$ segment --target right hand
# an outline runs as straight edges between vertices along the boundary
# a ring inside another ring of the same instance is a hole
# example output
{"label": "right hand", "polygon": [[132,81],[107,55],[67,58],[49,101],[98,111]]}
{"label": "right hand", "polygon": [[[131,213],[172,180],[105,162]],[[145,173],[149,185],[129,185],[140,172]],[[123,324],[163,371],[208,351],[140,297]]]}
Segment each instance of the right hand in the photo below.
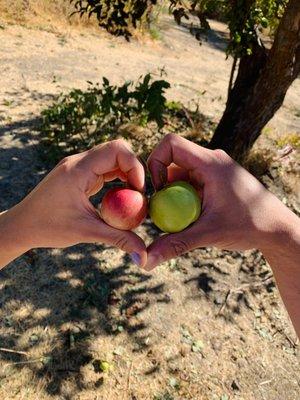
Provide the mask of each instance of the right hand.
{"label": "right hand", "polygon": [[201,190],[202,196],[202,213],[196,222],[180,233],[163,235],[151,244],[148,249],[148,259],[145,269],[150,270],[159,264],[193,249],[200,247],[215,246],[221,249],[236,250],[244,250],[254,248],[268,248],[283,228],[285,215],[291,212],[256,179],[222,150],[210,150],[199,146],[175,134],[168,134],[158,145],[149,157],[148,164],[154,186],[157,191],[164,186],[170,176],[186,176],[195,187]]}
{"label": "right hand", "polygon": [[14,257],[32,248],[45,247],[63,248],[80,243],[94,243],[98,242],[115,246],[130,254],[135,262],[142,266],[146,264],[147,256],[146,247],[142,239],[133,232],[116,229],[108,225],[100,218],[99,214],[90,201],[90,197],[100,191],[106,182],[119,178],[137,190],[143,192],[145,179],[144,167],[126,142],[119,139],[99,145],[87,151],[67,157],[60,162],[22,201],[3,215],[1,219],[0,232],[5,232],[5,238],[12,248],[9,254],[7,245],[5,245],[7,255],[5,259],[0,257],[0,265],[4,265]]}

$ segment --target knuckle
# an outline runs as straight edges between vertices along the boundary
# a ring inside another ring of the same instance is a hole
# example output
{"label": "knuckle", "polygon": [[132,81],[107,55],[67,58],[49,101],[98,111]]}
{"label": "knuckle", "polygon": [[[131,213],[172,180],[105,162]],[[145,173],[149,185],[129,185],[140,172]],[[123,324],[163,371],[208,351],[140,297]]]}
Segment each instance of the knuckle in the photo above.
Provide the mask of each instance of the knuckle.
{"label": "knuckle", "polygon": [[149,157],[147,161],[147,166],[149,171],[150,171],[154,170],[155,164],[156,166],[156,161],[154,157]]}
{"label": "knuckle", "polygon": [[121,148],[119,147],[124,147],[128,148],[128,144],[125,139],[121,138],[119,138],[117,139],[112,142],[116,147]]}
{"label": "knuckle", "polygon": [[228,154],[223,150],[221,149],[216,149],[215,151],[214,149],[214,153],[218,158],[222,159],[229,158]]}
{"label": "knuckle", "polygon": [[70,158],[70,156],[66,156],[68,157],[65,157],[58,162],[57,166],[61,166],[69,162]]}
{"label": "knuckle", "polygon": [[69,172],[70,170],[71,160],[71,156],[69,156],[64,158],[57,164],[57,165],[55,169],[57,172],[62,173],[64,174]]}
{"label": "knuckle", "polygon": [[171,241],[171,247],[174,255],[178,257],[179,256],[189,251],[189,248],[186,242],[182,240],[177,239]]}
{"label": "knuckle", "polygon": [[165,137],[164,140],[169,143],[172,143],[177,140],[178,136],[176,134],[172,133],[168,133]]}
{"label": "knuckle", "polygon": [[68,162],[71,158],[71,156],[68,156],[64,157],[61,161],[63,162],[61,163],[65,163]]}
{"label": "knuckle", "polygon": [[126,251],[126,249],[128,242],[127,238],[124,236],[120,236],[116,237],[114,241],[114,245],[123,251]]}
{"label": "knuckle", "polygon": [[215,149],[217,150],[213,150],[214,159],[217,163],[219,165],[228,165],[228,166],[232,164],[233,162],[233,160],[224,150],[220,149]]}

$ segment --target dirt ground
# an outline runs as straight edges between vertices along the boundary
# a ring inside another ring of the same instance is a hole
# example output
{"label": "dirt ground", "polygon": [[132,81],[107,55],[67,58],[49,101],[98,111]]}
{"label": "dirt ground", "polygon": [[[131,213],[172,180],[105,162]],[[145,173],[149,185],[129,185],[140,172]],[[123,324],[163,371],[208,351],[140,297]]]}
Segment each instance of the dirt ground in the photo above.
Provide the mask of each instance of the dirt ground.
{"label": "dirt ground", "polygon": [[[230,400],[298,400],[300,396],[300,362],[298,341],[278,294],[270,269],[259,252],[250,251],[243,253],[218,251],[210,248],[197,250],[177,260],[166,263],[149,275],[130,264],[129,258],[118,250],[98,245],[80,245],[64,250],[38,250],[30,252],[0,272],[0,399],[137,400]],[[162,39],[154,42],[149,40],[126,42],[92,30],[68,27],[54,32],[8,24],[0,19],[0,211],[18,202],[48,171],[39,156],[38,135],[36,125],[40,112],[58,92],[75,87],[86,88],[86,81],[100,81],[104,75],[117,84],[149,72],[158,74],[163,68],[172,86],[166,96],[190,106],[192,100],[198,103],[201,111],[214,122],[218,121],[224,107],[231,61],[225,59],[226,33],[224,24],[212,21],[213,30],[201,46],[191,38],[187,29],[176,26],[170,18],[165,17],[160,25]],[[261,180],[294,210],[300,212],[296,186],[285,179],[290,174],[296,184],[295,153],[281,159],[280,150],[273,148],[278,156]],[[265,146],[279,135],[300,133],[300,81],[298,78],[289,91],[283,106],[267,127],[263,141]],[[149,242],[157,233],[147,220],[137,232]],[[102,373],[103,365],[110,370]]]}

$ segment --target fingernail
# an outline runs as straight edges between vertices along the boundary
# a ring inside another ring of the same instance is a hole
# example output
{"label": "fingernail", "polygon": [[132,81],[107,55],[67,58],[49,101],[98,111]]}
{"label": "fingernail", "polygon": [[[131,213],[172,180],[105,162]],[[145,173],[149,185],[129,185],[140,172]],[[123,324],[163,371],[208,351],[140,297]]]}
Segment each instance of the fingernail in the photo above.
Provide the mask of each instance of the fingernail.
{"label": "fingernail", "polygon": [[139,266],[140,266],[141,262],[141,257],[138,253],[134,252],[130,254],[131,259],[133,263]]}
{"label": "fingernail", "polygon": [[154,255],[150,254],[148,257],[147,263],[145,267],[144,268],[146,271],[150,271],[156,267],[156,266],[160,264],[159,260]]}

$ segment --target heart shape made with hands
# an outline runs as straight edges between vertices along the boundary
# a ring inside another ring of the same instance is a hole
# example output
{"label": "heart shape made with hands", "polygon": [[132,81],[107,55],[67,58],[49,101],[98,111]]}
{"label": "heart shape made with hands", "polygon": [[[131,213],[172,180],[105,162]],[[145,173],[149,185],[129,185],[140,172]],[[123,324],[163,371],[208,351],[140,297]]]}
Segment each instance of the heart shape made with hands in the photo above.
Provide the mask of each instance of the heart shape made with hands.
{"label": "heart shape made with hands", "polygon": [[[120,231],[112,228],[102,222],[102,231],[97,236],[102,242],[112,244],[131,254],[135,262],[145,269],[150,270],[163,262],[199,247],[215,246],[222,249],[239,251],[254,248],[259,248],[263,245],[262,240],[268,240],[256,233],[265,230],[265,226],[261,226],[263,220],[262,215],[268,204],[275,202],[273,197],[256,178],[238,164],[222,150],[213,150],[202,147],[176,134],[167,134],[153,150],[148,160],[147,164],[155,191],[160,191],[168,183],[180,180],[189,182],[199,193],[201,200],[201,217],[181,232],[163,235],[154,240],[147,248],[143,240],[133,232]],[[131,187],[140,192],[144,192],[145,168],[125,142],[106,145],[102,159],[96,153],[97,165],[96,176],[102,168],[102,184],[117,177],[126,182]],[[107,150],[108,146],[115,150],[115,157],[112,159],[112,152]],[[97,233],[101,224],[97,223]],[[126,175],[124,180],[120,172]],[[107,169],[110,162],[111,168]]]}
{"label": "heart shape made with hands", "polygon": [[[143,223],[148,214],[153,224],[160,228],[163,232],[180,232],[197,220],[201,212],[201,199],[200,188],[197,192],[192,185],[189,172],[173,163],[167,167],[167,174],[164,188],[156,193],[149,199],[142,193],[128,187],[120,186],[111,189],[107,191],[98,207],[100,217],[109,225],[117,229],[124,230],[133,230]],[[178,197],[176,201],[172,195],[172,188],[175,188],[175,192]],[[162,214],[162,208],[164,208],[164,213],[171,217],[166,220]],[[132,258],[134,262],[138,263],[138,258],[135,253]],[[165,189],[169,190],[171,187],[171,193],[166,194]],[[160,241],[160,235],[155,241],[156,243]],[[149,265],[147,269],[151,270]],[[151,249],[150,245],[147,249]]]}
{"label": "heart shape made with hands", "polygon": [[176,134],[169,134],[154,148],[148,160],[147,164],[155,191],[160,191],[168,183],[180,180],[189,182],[200,194],[202,211],[200,218],[180,232],[160,236],[147,247],[145,243],[135,232],[117,229],[103,222],[89,198],[99,192],[107,182],[119,179],[141,194],[145,191],[145,167],[125,140],[119,139],[96,146],[82,153],[71,155],[62,160],[9,214],[14,220],[15,231],[21,236],[22,250],[41,247],[52,248],[64,248],[80,243],[102,243],[115,246],[131,255],[134,261],[143,268],[150,270],[161,263],[198,247],[214,246],[229,250],[243,250],[261,247],[265,236],[261,237],[258,233],[266,230],[262,216],[269,203],[274,204],[274,198],[260,182],[222,150],[211,150],[200,146]]}
{"label": "heart shape made with hands", "polygon": [[[163,262],[180,255],[198,246],[198,221],[189,226],[181,232],[162,235],[157,238],[147,247],[144,241],[134,232],[121,230],[106,223],[99,217],[99,213],[89,201],[89,197],[100,191],[105,183],[118,179],[125,183],[127,187],[131,188],[141,193],[145,192],[145,176],[146,166],[134,153],[128,143],[120,139],[97,146],[86,152],[71,157],[67,162],[74,169],[78,187],[77,189],[84,190],[86,197],[84,204],[87,212],[86,216],[88,220],[88,234],[90,242],[100,242],[115,246],[130,254],[134,262],[149,271]],[[175,134],[169,134],[154,148],[148,159],[147,166],[151,176],[152,183],[156,193],[174,181],[185,181],[191,184],[200,194],[201,203],[205,208],[205,199],[202,189],[203,177],[212,158],[213,151],[203,148]],[[133,201],[128,207],[135,206]],[[199,221],[203,219],[203,212]],[[78,180],[78,176],[83,179]],[[80,241],[86,241],[86,234],[85,239]]]}

